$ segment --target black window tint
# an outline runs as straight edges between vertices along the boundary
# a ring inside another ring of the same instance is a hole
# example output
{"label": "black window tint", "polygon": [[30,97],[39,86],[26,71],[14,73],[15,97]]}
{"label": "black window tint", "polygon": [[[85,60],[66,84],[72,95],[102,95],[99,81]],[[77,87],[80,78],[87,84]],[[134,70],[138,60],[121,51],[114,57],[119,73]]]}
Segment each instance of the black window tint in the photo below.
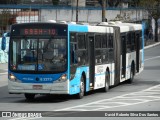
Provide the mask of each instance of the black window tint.
{"label": "black window tint", "polygon": [[77,49],[77,44],[71,43],[70,44],[70,63],[73,64],[77,64],[77,57],[76,53]]}
{"label": "black window tint", "polygon": [[132,36],[130,35],[132,35],[130,31],[127,35],[127,45],[130,45],[131,43]]}
{"label": "black window tint", "polygon": [[131,37],[132,33],[130,31],[129,33],[128,31],[127,35],[126,39],[127,37],[126,42],[127,52],[131,52],[131,43],[132,35]]}
{"label": "black window tint", "polygon": [[86,44],[85,35],[78,35],[78,48],[81,49],[86,49]]}
{"label": "black window tint", "polygon": [[113,48],[113,35],[110,34],[108,37],[108,48]]}
{"label": "black window tint", "polygon": [[107,48],[107,37],[108,36],[104,35],[102,37],[102,48]]}
{"label": "black window tint", "polygon": [[142,45],[141,47],[141,37],[139,32],[137,32],[135,36],[136,42],[137,40],[137,45],[136,46],[141,49]]}
{"label": "black window tint", "polygon": [[142,31],[140,31],[140,49],[142,49]]}
{"label": "black window tint", "polygon": [[101,48],[101,35],[96,35],[95,38],[95,48]]}
{"label": "black window tint", "polygon": [[131,50],[134,51],[135,49],[135,32],[132,32],[131,37]]}

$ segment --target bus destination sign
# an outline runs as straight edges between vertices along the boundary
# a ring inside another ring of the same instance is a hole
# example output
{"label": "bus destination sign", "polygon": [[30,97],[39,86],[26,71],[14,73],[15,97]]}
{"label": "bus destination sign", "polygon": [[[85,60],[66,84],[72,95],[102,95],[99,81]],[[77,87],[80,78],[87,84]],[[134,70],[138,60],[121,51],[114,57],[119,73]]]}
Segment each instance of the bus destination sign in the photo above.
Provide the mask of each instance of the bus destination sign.
{"label": "bus destination sign", "polygon": [[26,29],[21,29],[21,35],[53,35],[51,36],[56,35],[57,35],[57,33],[56,29],[51,28],[53,29],[48,29],[34,28],[24,28]]}

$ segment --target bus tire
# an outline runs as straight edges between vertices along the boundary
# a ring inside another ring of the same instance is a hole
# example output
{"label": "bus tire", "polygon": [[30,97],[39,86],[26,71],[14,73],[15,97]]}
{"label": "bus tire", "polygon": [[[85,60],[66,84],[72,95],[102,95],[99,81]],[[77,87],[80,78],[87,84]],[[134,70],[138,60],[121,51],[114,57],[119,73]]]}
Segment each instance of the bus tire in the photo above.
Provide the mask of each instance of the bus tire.
{"label": "bus tire", "polygon": [[84,95],[85,91],[85,86],[84,77],[82,75],[80,85],[80,92],[76,95],[77,99],[82,99]]}
{"label": "bus tire", "polygon": [[105,80],[105,87],[103,88],[103,92],[108,92],[109,90],[109,86],[110,76],[108,71],[106,71]]}
{"label": "bus tire", "polygon": [[26,93],[24,94],[26,99],[29,100],[33,100],[35,98],[35,94]]}
{"label": "bus tire", "polygon": [[131,68],[130,75],[130,80],[129,78],[128,83],[132,84],[131,83],[133,82],[134,78],[134,68],[133,63]]}

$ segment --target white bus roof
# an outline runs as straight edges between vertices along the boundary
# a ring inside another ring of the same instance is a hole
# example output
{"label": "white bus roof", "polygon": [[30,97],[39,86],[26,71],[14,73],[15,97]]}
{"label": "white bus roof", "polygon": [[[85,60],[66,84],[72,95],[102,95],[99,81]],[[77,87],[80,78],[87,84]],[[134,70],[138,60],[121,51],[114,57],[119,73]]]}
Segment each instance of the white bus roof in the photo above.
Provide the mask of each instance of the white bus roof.
{"label": "white bus roof", "polygon": [[141,30],[142,30],[142,25],[141,24],[127,23],[117,23],[113,24],[110,24],[110,26],[115,26],[120,27],[120,32],[136,31]]}
{"label": "white bus roof", "polygon": [[120,28],[120,32],[123,33],[124,32],[133,31],[142,30],[142,25],[141,24],[127,23],[123,23],[120,21],[117,21],[113,22],[103,22],[97,25],[102,26],[110,27],[109,26],[111,27],[116,26]]}
{"label": "white bus roof", "polygon": [[113,27],[107,26],[108,27],[98,26],[92,26],[88,25],[88,32],[92,32],[103,33],[113,33]]}

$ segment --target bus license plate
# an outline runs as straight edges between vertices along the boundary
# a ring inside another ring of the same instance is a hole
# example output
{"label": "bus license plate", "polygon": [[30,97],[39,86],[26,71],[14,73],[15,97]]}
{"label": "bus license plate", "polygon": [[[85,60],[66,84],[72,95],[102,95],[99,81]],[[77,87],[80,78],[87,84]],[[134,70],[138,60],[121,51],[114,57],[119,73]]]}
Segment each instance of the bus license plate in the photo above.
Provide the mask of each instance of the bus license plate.
{"label": "bus license plate", "polygon": [[44,87],[41,85],[33,85],[33,89],[40,90]]}

